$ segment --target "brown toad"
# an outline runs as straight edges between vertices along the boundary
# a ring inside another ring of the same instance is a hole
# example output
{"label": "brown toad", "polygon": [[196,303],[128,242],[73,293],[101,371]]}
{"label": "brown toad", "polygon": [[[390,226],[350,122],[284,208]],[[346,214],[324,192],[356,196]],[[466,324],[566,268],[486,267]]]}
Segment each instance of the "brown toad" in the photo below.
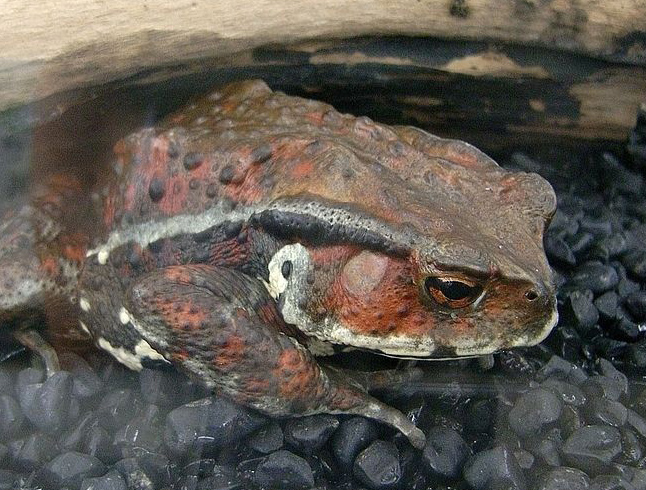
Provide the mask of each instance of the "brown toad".
{"label": "brown toad", "polygon": [[[549,184],[536,174],[508,172],[467,143],[443,139],[411,127],[388,126],[336,112],[330,105],[273,92],[261,80],[231,84],[159,123],[127,137],[115,146],[116,158],[108,176],[89,191],[62,176],[53,178],[16,219],[6,223],[2,251],[21,249],[24,256],[8,270],[4,285],[0,307],[7,316],[29,308],[60,308],[63,303],[97,345],[134,370],[153,362],[170,363],[237,401],[276,416],[312,414],[321,412],[361,414],[397,427],[419,448],[424,443],[423,434],[402,413],[369,396],[342,372],[320,365],[309,350],[353,347],[395,357],[425,359],[483,355],[505,348],[538,344],[557,322],[554,288],[542,245],[543,230],[555,208],[555,196]],[[67,208],[93,196],[99,219],[78,228],[65,218]]]}

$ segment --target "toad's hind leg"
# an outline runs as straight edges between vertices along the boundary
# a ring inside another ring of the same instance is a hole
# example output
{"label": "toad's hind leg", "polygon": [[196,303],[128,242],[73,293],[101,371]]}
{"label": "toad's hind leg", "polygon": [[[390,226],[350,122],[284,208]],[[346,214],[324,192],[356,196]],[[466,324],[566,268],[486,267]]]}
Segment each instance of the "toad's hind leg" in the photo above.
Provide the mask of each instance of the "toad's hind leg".
{"label": "toad's hind leg", "polygon": [[133,325],[149,344],[178,366],[203,382],[241,403],[275,416],[300,415],[319,413],[343,413],[363,415],[391,425],[406,435],[415,447],[424,446],[424,435],[401,412],[378,401],[333,372],[319,366],[307,350],[284,333],[287,329],[271,298],[260,281],[235,270],[204,265],[184,265],[165,268],[143,276],[129,289],[126,301],[127,311]]}

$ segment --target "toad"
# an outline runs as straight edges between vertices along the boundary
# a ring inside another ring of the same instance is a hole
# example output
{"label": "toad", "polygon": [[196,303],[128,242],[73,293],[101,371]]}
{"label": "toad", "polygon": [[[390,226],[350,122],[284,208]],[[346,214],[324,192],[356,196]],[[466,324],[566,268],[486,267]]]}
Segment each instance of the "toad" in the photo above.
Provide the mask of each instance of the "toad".
{"label": "toad", "polygon": [[[95,343],[131,369],[169,363],[235,401],[275,416],[333,413],[362,415],[390,425],[405,434],[416,448],[424,445],[424,434],[401,412],[370,396],[350,375],[319,362],[314,355],[351,347],[403,359],[430,359],[485,355],[503,349],[536,344],[545,338],[557,321],[554,287],[542,244],[543,231],[555,209],[555,195],[549,184],[538,175],[505,170],[468,143],[436,137],[417,128],[379,124],[367,118],[341,114],[327,104],[274,92],[263,81],[244,81],[221,88],[156,125],[137,132],[116,143],[114,160],[105,177],[88,190],[66,174],[54,175],[36,188],[30,204],[5,219],[0,247],[3,275],[0,285],[1,318],[28,318],[28,312],[43,310],[52,318],[72,319]],[[31,333],[23,328],[15,333],[25,344],[39,348]],[[83,219],[70,219],[70,209],[87,210]]]}

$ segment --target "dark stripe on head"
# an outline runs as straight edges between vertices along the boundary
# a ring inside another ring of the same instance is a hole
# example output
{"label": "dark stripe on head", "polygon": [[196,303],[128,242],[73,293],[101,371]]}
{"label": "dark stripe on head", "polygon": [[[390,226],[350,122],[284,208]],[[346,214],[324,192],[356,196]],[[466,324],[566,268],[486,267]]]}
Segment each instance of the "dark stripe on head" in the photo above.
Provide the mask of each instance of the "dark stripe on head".
{"label": "dark stripe on head", "polygon": [[257,224],[269,233],[281,239],[292,239],[296,238],[312,245],[337,244],[353,244],[391,255],[404,256],[410,254],[410,248],[403,244],[399,244],[377,232],[366,228],[354,223],[344,223],[342,219],[325,219],[307,214],[278,210],[265,210],[251,217],[250,221],[252,225]]}

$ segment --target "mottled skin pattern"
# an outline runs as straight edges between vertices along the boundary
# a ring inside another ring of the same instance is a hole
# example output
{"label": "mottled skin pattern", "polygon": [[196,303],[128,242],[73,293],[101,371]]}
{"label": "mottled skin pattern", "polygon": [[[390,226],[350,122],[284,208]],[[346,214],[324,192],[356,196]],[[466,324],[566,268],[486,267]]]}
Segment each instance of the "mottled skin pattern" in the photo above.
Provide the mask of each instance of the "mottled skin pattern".
{"label": "mottled skin pattern", "polygon": [[[543,229],[555,209],[555,197],[550,185],[537,175],[507,172],[482,153],[463,142],[441,139],[411,127],[391,127],[336,112],[330,105],[272,92],[262,81],[235,83],[215,92],[162,122],[125,138],[115,146],[116,159],[108,175],[90,191],[75,190],[74,183],[58,176],[23,213],[34,221],[20,228],[16,219],[6,222],[0,260],[8,265],[8,252],[19,237],[37,253],[26,253],[5,275],[3,309],[5,318],[18,314],[28,304],[50,310],[64,300],[70,305],[66,311],[96,343],[130,367],[169,362],[237,401],[281,417],[324,412],[361,414],[397,427],[419,448],[425,436],[403,414],[367,395],[351,377],[319,364],[308,350],[332,345],[354,347],[404,358],[438,358],[487,354],[499,349],[540,342],[556,322],[554,290],[542,246]],[[74,195],[90,200],[99,222],[77,228],[66,223],[60,211]],[[32,281],[34,288],[12,296],[7,292],[20,281]]]}

